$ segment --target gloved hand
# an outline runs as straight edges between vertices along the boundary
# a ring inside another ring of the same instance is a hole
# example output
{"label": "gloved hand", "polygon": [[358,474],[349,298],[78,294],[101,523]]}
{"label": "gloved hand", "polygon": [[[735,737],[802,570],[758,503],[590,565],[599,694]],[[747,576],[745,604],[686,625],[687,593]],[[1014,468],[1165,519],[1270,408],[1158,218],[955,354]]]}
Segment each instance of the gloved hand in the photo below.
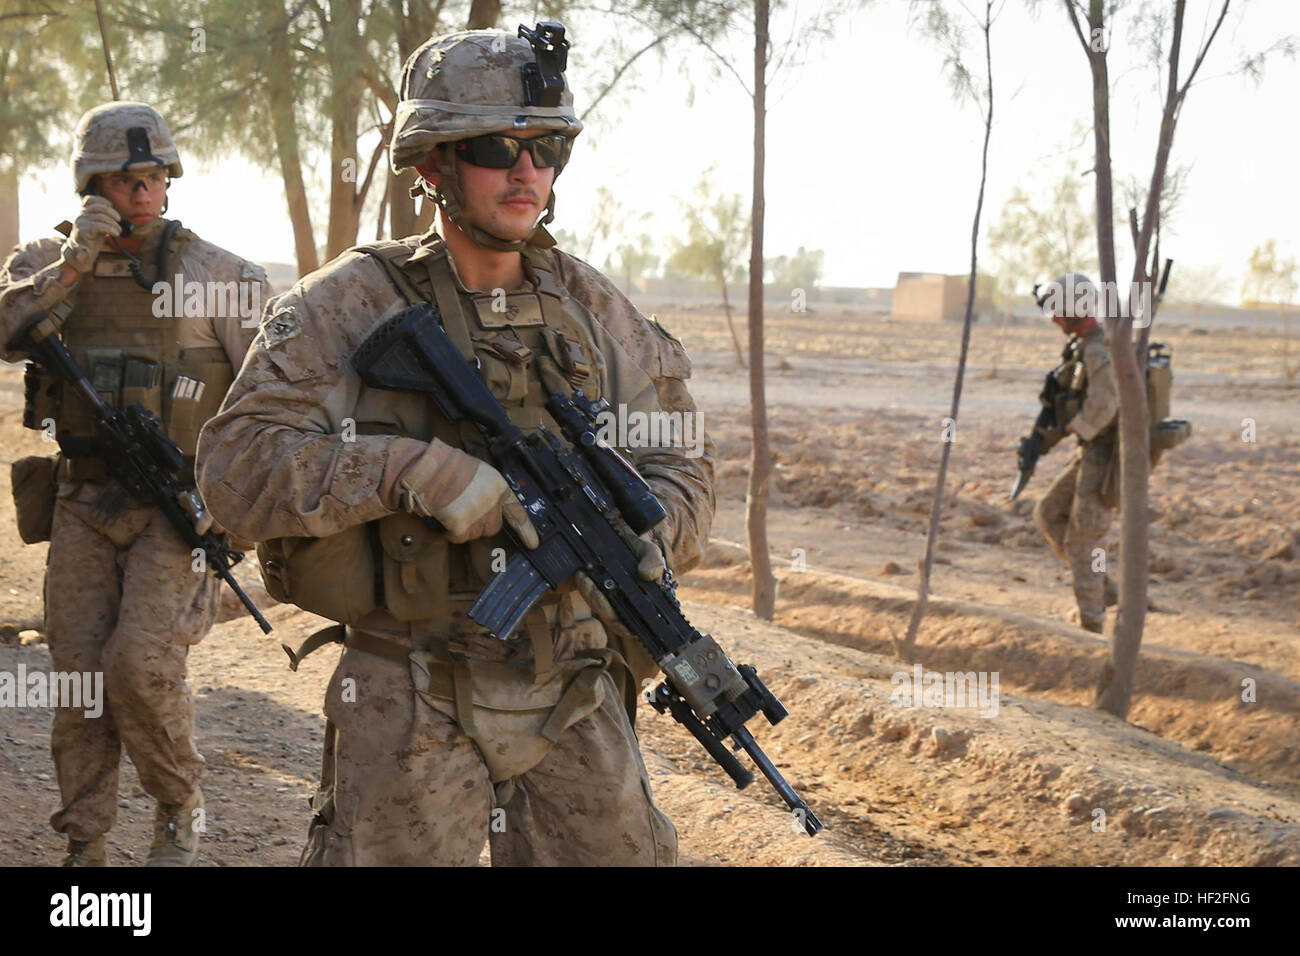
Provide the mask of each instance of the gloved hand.
{"label": "gloved hand", "polygon": [[638,575],[641,579],[652,582],[662,580],[664,573],[667,569],[666,558],[659,544],[653,537],[651,532],[646,532],[638,537],[628,539],[628,544],[632,547],[638,558]]}
{"label": "gloved hand", "polygon": [[119,236],[121,232],[120,217],[113,205],[108,199],[101,196],[88,195],[83,199],[81,211],[75,222],[71,233],[62,246],[62,260],[79,273],[89,273],[104,244],[110,236]]}
{"label": "gloved hand", "polygon": [[539,538],[523,507],[500,473],[490,465],[435,438],[423,454],[404,468],[396,479],[402,507],[415,514],[434,518],[443,525],[451,542],[462,542],[496,534],[504,523],[514,530],[526,548],[536,548]]}
{"label": "gloved hand", "polygon": [[[577,589],[592,610],[592,614],[610,632],[635,642],[634,636],[620,623],[614,610],[601,588],[585,572],[578,572],[574,579]],[[661,581],[667,566],[664,553],[649,531],[638,537],[626,537],[627,542],[638,556],[638,576],[647,581]]]}

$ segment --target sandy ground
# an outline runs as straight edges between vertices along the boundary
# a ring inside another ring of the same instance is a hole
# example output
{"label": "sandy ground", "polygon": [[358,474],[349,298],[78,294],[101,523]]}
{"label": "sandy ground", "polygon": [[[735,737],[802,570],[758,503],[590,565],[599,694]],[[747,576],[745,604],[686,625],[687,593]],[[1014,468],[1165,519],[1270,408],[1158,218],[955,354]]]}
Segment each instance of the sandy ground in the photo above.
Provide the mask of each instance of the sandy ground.
{"label": "sandy ground", "polygon": [[[696,358],[694,391],[718,446],[718,513],[708,560],[681,578],[687,613],[741,662],[753,663],[791,713],[780,725],[750,724],[759,741],[829,826],[816,840],[800,834],[763,781],[738,792],[685,732],[647,708],[637,722],[658,800],[678,825],[684,863],[745,865],[1154,864],[1295,865],[1300,861],[1300,501],[1294,491],[1300,448],[1296,390],[1282,387],[1277,358],[1284,344],[1275,328],[1169,326],[1154,337],[1174,345],[1175,415],[1194,421],[1194,439],[1167,457],[1152,478],[1152,606],[1128,725],[1090,708],[1105,641],[1070,624],[1069,578],[1038,537],[1028,513],[1066,457],[1063,448],[1044,459],[1020,502],[1007,504],[1016,440],[1030,426],[1040,377],[1060,350],[1060,334],[1043,324],[1006,327],[977,326],[950,474],[931,605],[917,645],[924,671],[997,673],[997,707],[897,706],[903,663],[893,657],[890,633],[904,631],[914,593],[959,331],[954,325],[862,318],[833,307],[805,315],[771,316],[769,398],[778,469],[770,519],[770,543],[780,584],[776,620],[768,625],[747,612],[750,583],[743,543],[748,434],[747,385],[716,309],[651,306]],[[319,759],[321,695],[334,655],[323,651],[292,675],[275,638],[300,639],[319,622],[293,607],[271,607],[272,639],[238,616],[232,601],[227,618],[190,654],[202,748],[208,762],[208,828],[200,862],[209,865],[286,865],[297,861]],[[64,848],[46,823],[59,800],[48,750],[49,710],[0,710],[0,864],[56,863]],[[20,546],[7,491],[0,488],[0,670],[49,668],[40,630],[43,546]],[[153,807],[126,761],[112,861],[126,866],[147,853]],[[49,449],[19,427],[20,372],[0,367],[0,434],[5,461]],[[1253,421],[1256,441],[1243,441],[1244,418]]]}

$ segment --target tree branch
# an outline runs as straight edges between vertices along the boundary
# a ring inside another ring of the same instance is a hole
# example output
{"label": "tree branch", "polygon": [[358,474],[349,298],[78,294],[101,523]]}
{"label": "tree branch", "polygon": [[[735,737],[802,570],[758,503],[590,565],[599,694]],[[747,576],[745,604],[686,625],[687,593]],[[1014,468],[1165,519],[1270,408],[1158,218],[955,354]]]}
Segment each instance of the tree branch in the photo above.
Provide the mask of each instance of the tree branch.
{"label": "tree branch", "polygon": [[665,41],[672,33],[659,34],[653,41],[640,49],[618,68],[610,80],[582,114],[579,119],[584,122],[589,115],[593,113],[601,101],[613,88],[627,69],[642,55]]}
{"label": "tree branch", "polygon": [[1074,6],[1073,0],[1064,0],[1064,3],[1077,37],[1086,54],[1091,58],[1092,52],[1089,42],[1083,33],[1078,20]]}
{"label": "tree branch", "polygon": [[1224,0],[1219,16],[1208,38],[1201,47],[1186,81],[1178,92],[1178,100],[1181,102],[1199,69],[1210,46],[1221,26],[1228,10],[1230,0]]}

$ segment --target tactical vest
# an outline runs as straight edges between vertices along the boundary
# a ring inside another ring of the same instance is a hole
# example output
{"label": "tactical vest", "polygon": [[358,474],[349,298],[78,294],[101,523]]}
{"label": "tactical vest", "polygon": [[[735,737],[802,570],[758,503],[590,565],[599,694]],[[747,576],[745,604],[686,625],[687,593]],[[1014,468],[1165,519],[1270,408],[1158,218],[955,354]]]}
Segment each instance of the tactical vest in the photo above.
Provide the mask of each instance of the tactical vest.
{"label": "tactical vest", "polygon": [[[280,538],[258,545],[259,563],[270,595],[344,624],[384,632],[486,633],[467,618],[467,609],[513,547],[505,533],[460,544],[452,543],[428,521],[405,511],[323,538]],[[604,362],[583,319],[585,310],[556,283],[549,260],[539,249],[524,251],[525,272],[533,291],[492,294],[467,294],[456,282],[444,246],[438,241],[415,248],[396,241],[356,248],[376,257],[406,302],[435,301],[449,338],[476,369],[514,423],[527,433],[545,427],[563,442],[562,434],[543,404],[557,390],[581,388],[588,397],[599,398]],[[437,438],[485,460],[488,456],[482,438],[470,422],[452,423],[441,416],[432,401],[419,395],[370,389],[362,385],[358,397],[355,416],[357,434],[383,434],[397,431],[372,420],[403,421],[402,435],[426,441]],[[541,603],[553,603],[558,597],[550,592]]]}
{"label": "tactical vest", "polygon": [[[156,294],[137,283],[126,257],[104,253],[98,257],[92,274],[83,277],[72,295],[52,311],[62,318],[61,338],[105,402],[120,412],[136,402],[161,419],[168,435],[181,449],[192,467],[200,427],[217,413],[235,374],[223,347],[180,348],[177,331],[181,317],[155,315]],[[24,426],[41,430],[47,418],[53,420],[66,458],[59,475],[68,480],[105,481],[109,475],[96,447],[93,409],[71,385],[29,362],[26,375]],[[159,278],[173,283],[181,258],[195,235],[178,225],[166,242],[167,275]],[[203,384],[201,388],[177,384],[180,375]],[[142,264],[146,273],[156,266],[146,259]]]}
{"label": "tactical vest", "polygon": [[[1095,328],[1081,336],[1071,336],[1062,352],[1062,362],[1051,372],[1059,387],[1055,404],[1055,419],[1058,428],[1064,428],[1081,410],[1087,391],[1087,371],[1084,355],[1086,345],[1095,342],[1104,343],[1104,331],[1100,328]],[[1100,431],[1089,443],[1094,444],[1110,444],[1114,442],[1117,424],[1113,422]]]}

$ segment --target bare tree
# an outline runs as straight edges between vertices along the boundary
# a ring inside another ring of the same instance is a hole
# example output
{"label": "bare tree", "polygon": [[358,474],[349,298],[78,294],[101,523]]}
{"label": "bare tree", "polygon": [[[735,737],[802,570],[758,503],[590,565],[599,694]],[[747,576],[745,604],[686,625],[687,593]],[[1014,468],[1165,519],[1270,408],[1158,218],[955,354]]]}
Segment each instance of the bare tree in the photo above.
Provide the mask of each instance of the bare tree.
{"label": "bare tree", "polygon": [[903,640],[894,639],[895,652],[910,663],[914,659],[916,638],[927,607],[934,551],[941,517],[947,471],[954,442],[973,319],[973,312],[978,280],[977,259],[979,231],[988,167],[988,151],[993,119],[993,81],[991,63],[991,29],[995,18],[993,0],[986,0],[983,18],[976,20],[984,40],[984,75],[982,83],[963,62],[963,37],[961,29],[941,3],[913,4],[913,11],[924,10],[923,32],[937,42],[944,54],[954,97],[968,98],[980,106],[984,127],[980,182],[972,225],[969,281],[963,328],[949,417],[942,429],[943,444],[929,522],[925,553],[919,564],[918,596]]}
{"label": "bare tree", "polygon": [[[752,607],[757,617],[770,620],[774,616],[776,588],[767,541],[766,508],[773,468],[768,428],[764,369],[763,280],[764,275],[763,238],[765,203],[765,138],[768,88],[778,72],[795,66],[815,38],[828,35],[832,24],[845,10],[860,4],[861,0],[837,0],[820,8],[815,16],[802,18],[788,41],[774,48],[770,34],[770,21],[773,5],[767,0],[754,0],[751,8],[742,0],[643,0],[627,5],[631,15],[653,25],[656,33],[680,32],[694,39],[709,53],[716,72],[729,74],[739,82],[751,99],[754,120],[748,322],[751,422],[751,458],[746,500],[747,541],[752,571]],[[749,25],[751,15],[754,40],[751,82],[747,82],[738,68],[715,48],[713,41],[743,23]]]}
{"label": "bare tree", "polygon": [[[1125,310],[1111,308],[1122,299],[1117,294],[1103,294],[1097,308],[1104,321],[1120,399],[1118,449],[1120,456],[1122,566],[1119,611],[1111,636],[1108,655],[1097,684],[1096,707],[1124,719],[1130,706],[1134,675],[1147,612],[1148,544],[1149,419],[1144,376],[1132,339],[1134,317]],[[1085,13],[1081,0],[1062,0],[1090,69],[1092,79],[1097,223],[1101,289],[1118,290],[1112,213],[1114,196],[1110,148],[1108,46],[1114,2],[1088,0],[1085,29],[1079,18]],[[1168,49],[1168,80],[1156,152],[1142,216],[1134,229],[1135,263],[1129,290],[1145,282],[1149,290],[1157,265],[1149,261],[1177,119],[1188,90],[1227,14],[1230,0],[1225,1],[1185,80],[1180,83],[1179,69],[1186,0],[1174,0],[1172,37]],[[1163,22],[1156,19],[1151,43],[1159,49],[1163,39]],[[1121,301],[1136,301],[1132,295]]]}

